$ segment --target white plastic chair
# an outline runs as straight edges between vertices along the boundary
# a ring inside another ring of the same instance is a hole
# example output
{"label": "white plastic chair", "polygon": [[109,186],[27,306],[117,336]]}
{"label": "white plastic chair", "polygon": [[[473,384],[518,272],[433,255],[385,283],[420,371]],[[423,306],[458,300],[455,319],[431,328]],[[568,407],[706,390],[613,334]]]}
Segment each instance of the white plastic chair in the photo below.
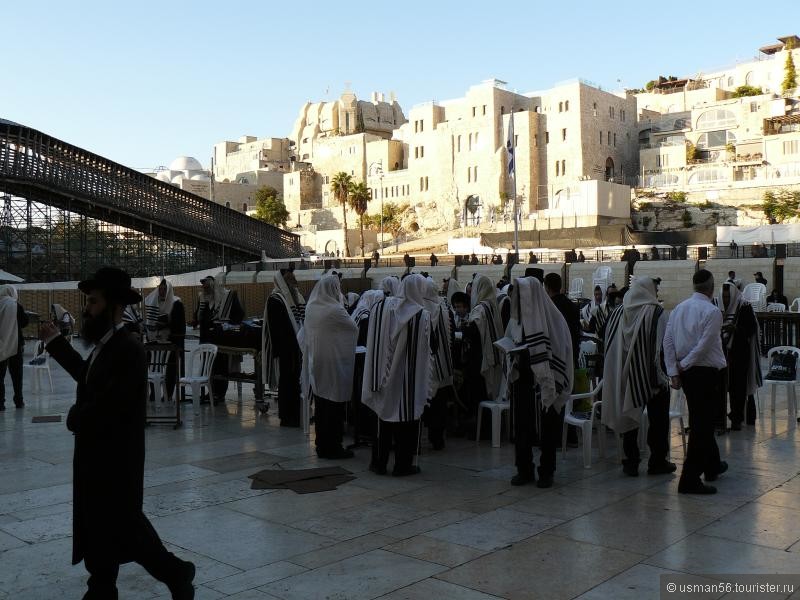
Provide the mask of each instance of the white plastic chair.
{"label": "white plastic chair", "polygon": [[743,291],[743,298],[752,305],[754,311],[759,312],[765,311],[767,306],[766,300],[767,294],[766,286],[762,284],[754,282],[746,285]]}
{"label": "white plastic chair", "polygon": [[44,344],[40,343],[38,346],[33,358],[29,363],[23,365],[24,368],[33,371],[33,388],[34,392],[38,393],[40,389],[40,375],[46,373],[50,386],[50,392],[54,391],[49,362],[49,355],[44,348]]}
{"label": "white plastic chair", "polygon": [[763,383],[770,386],[770,395],[772,415],[774,420],[776,416],[776,387],[782,385],[786,387],[787,397],[788,418],[790,428],[796,424],[797,408],[795,386],[800,380],[797,376],[800,376],[800,348],[789,346],[778,346],[771,348],[768,352],[768,365],[771,363],[772,357],[775,353],[789,351],[794,352],[796,359],[795,364],[796,374],[795,379],[789,381],[783,380],[769,379],[766,374],[763,378]]}
{"label": "white plastic chair", "polygon": [[[186,376],[180,378],[179,383],[180,387],[190,386],[195,414],[199,414],[201,395],[204,387],[211,398],[212,397],[211,384],[211,374],[214,361],[218,350],[216,345],[210,344],[201,344],[189,354],[186,369]],[[211,404],[213,413],[213,398]]]}
{"label": "white plastic chair", "polygon": [[786,312],[786,307],[781,303],[768,303],[766,307],[766,312]]}
{"label": "white plastic chair", "polygon": [[501,400],[495,401],[483,401],[479,404],[477,420],[476,443],[480,443],[480,438],[483,410],[486,408],[491,411],[492,425],[492,437],[491,446],[498,449],[501,445],[501,420],[505,414],[506,425],[508,430],[510,423],[510,402]]}
{"label": "white plastic chair", "polygon": [[156,399],[167,400],[166,377],[166,371],[170,360],[172,360],[172,352],[163,350],[149,350],[148,378],[148,382]]}
{"label": "white plastic chair", "polygon": [[789,306],[789,311],[792,312],[800,312],[800,297],[798,297],[793,300]]}
{"label": "white plastic chair", "polygon": [[[683,390],[677,390],[671,389],[671,403],[669,411],[669,415],[670,433],[672,428],[672,421],[678,420],[682,442],[684,456],[686,455],[687,449],[687,445],[685,421],[685,398]],[[671,460],[671,440],[668,449],[668,460]]]}
{"label": "white plastic chair", "polygon": [[592,282],[592,290],[599,285],[605,294],[606,289],[610,286],[613,280],[613,272],[611,267],[605,266],[601,266],[596,269],[593,275]]}
{"label": "white plastic chair", "polygon": [[576,300],[583,297],[583,292],[584,282],[583,278],[578,277],[571,280],[568,295],[569,299]]}
{"label": "white plastic chair", "polygon": [[[567,400],[565,407],[564,420],[562,428],[562,454],[566,454],[567,430],[568,425],[574,425],[581,431],[582,455],[584,468],[591,468],[592,429],[595,422],[600,423],[599,409],[603,402],[595,399],[602,388],[602,380],[600,380],[595,387],[588,392],[575,394],[571,394]],[[588,420],[572,414],[574,401],[592,398],[591,409]],[[604,433],[601,429],[598,433],[598,442],[601,458],[605,456],[605,438]]]}

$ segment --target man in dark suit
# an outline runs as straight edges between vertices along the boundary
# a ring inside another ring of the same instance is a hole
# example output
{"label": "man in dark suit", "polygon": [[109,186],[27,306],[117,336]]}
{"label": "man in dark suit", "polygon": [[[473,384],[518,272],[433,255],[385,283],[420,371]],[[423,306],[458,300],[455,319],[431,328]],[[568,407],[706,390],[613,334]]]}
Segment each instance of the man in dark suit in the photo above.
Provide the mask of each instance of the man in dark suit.
{"label": "man in dark suit", "polygon": [[179,559],[168,552],[142,510],[145,449],[145,412],[147,389],[147,361],[144,347],[123,328],[122,314],[125,306],[142,301],[140,295],[131,289],[129,276],[118,268],[102,267],[93,278],[79,283],[79,288],[87,297],[83,316],[82,337],[96,345],[89,357],[85,360],[59,332],[58,326],[48,322],[42,325],[40,335],[47,345],[47,351],[77,382],[77,400],[68,413],[67,426],[75,435],[73,497],[73,565],[82,560],[90,575],[84,600],[117,600],[116,581],[120,564],[136,561],[154,577],[168,586],[173,599],[188,600],[194,598],[194,564]]}

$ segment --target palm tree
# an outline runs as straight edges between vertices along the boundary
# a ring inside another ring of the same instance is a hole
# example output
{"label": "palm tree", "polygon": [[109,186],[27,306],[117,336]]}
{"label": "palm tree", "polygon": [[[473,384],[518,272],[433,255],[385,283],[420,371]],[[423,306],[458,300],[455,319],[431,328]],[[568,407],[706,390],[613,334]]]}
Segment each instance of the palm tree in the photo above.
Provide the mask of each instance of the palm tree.
{"label": "palm tree", "polygon": [[356,182],[351,184],[348,202],[350,207],[359,217],[361,255],[365,256],[364,246],[363,225],[363,217],[367,210],[368,203],[371,199],[370,191],[364,182]]}
{"label": "palm tree", "polygon": [[342,205],[343,217],[344,249],[344,257],[350,257],[347,237],[347,219],[346,217],[347,203],[352,183],[352,177],[344,172],[337,172],[334,176],[331,182],[331,190],[337,202]]}

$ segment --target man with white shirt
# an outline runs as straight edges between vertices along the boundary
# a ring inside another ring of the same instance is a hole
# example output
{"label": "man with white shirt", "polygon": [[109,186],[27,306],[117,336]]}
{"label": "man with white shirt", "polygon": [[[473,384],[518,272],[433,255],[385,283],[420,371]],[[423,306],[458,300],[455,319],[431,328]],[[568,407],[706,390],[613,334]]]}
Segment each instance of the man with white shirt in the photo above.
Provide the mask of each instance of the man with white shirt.
{"label": "man with white shirt", "polygon": [[58,326],[48,322],[42,325],[40,333],[48,352],[77,382],[76,403],[69,409],[66,426],[75,436],[73,488],[73,565],[82,560],[90,575],[84,600],[117,600],[116,582],[120,564],[136,561],[154,577],[168,586],[173,599],[191,600],[194,596],[193,580],[196,567],[190,562],[181,560],[167,550],[142,510],[145,449],[145,409],[148,386],[145,348],[123,327],[123,311],[126,305],[141,302],[141,296],[132,289],[129,275],[118,268],[102,267],[91,279],[80,282],[78,287],[87,296],[82,323],[82,336],[95,346],[90,356],[85,360],[60,333]]}
{"label": "man with white shirt", "polygon": [[712,302],[714,282],[712,273],[704,269],[695,273],[693,280],[695,293],[676,307],[671,313],[664,339],[664,358],[671,385],[674,389],[683,388],[689,411],[689,439],[686,457],[679,484],[679,493],[716,494],[716,488],[704,483],[700,478],[704,473],[706,482],[713,481],[728,468],[727,462],[720,460],[719,451],[714,435],[714,417],[718,399],[720,395],[721,372],[727,365],[721,342],[722,313]]}

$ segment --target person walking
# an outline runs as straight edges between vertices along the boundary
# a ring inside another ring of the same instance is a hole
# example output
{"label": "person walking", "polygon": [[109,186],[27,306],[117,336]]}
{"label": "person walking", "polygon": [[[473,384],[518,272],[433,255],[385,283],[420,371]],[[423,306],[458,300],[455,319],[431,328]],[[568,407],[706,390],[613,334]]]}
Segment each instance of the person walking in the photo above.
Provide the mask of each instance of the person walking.
{"label": "person walking", "polygon": [[40,328],[40,336],[50,354],[77,382],[76,402],[67,413],[67,428],[74,433],[75,445],[73,463],[73,565],[82,561],[90,576],[84,600],[116,600],[118,596],[116,582],[120,564],[137,561],[155,578],[166,584],[174,600],[194,599],[195,566],[190,562],[181,560],[167,550],[142,510],[145,454],[145,410],[148,385],[146,352],[142,344],[124,329],[122,315],[125,305],[141,302],[141,296],[132,289],[129,274],[115,267],[103,267],[90,279],[81,281],[77,287],[87,296],[82,323],[82,336],[95,347],[86,360],[66,341],[55,324],[46,321]]}
{"label": "person walking", "polygon": [[0,286],[0,411],[5,411],[5,381],[6,371],[10,373],[13,390],[13,400],[16,408],[24,408],[23,391],[23,359],[24,345],[23,328],[28,325],[29,320],[23,306],[19,303],[16,289],[9,285]]}
{"label": "person walking", "polygon": [[[716,488],[706,483],[713,481],[728,469],[727,462],[721,461],[714,430],[715,410],[721,394],[722,370],[727,366],[722,347],[721,332],[723,321],[722,311],[711,302],[714,292],[714,280],[711,272],[702,268],[693,275],[694,294],[678,305],[670,315],[663,343],[664,358],[672,389],[684,389],[689,412],[689,438],[687,452],[679,483],[678,493],[701,494],[716,494]],[[705,484],[700,478],[702,474],[705,478]]]}
{"label": "person walking", "polygon": [[648,277],[637,277],[633,281],[621,307],[614,311],[608,321],[603,375],[604,395],[602,423],[623,437],[623,472],[630,476],[638,476],[640,457],[638,442],[639,425],[645,408],[649,422],[647,441],[650,448],[648,474],[668,474],[676,471],[676,465],[667,460],[669,448],[669,392],[668,377],[662,368],[661,351],[666,322],[663,309],[659,304],[657,293],[659,280]]}

